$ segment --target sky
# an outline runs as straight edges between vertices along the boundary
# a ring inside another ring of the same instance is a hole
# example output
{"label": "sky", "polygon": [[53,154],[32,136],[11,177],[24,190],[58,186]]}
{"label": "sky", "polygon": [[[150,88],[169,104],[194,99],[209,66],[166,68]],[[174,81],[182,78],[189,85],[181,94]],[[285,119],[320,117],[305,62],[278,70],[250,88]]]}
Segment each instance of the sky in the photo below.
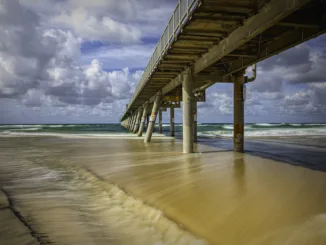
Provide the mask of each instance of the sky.
{"label": "sky", "polygon": [[[30,0],[0,0],[0,124],[81,123],[118,123],[131,96],[176,5],[177,0]],[[326,122],[326,34],[259,63],[257,79],[246,86],[245,122],[304,122],[311,123]],[[206,103],[198,103],[198,122],[233,122],[233,84],[216,84],[207,90]],[[176,109],[176,122],[182,122],[181,109]],[[163,113],[163,121],[168,121],[168,113]]]}

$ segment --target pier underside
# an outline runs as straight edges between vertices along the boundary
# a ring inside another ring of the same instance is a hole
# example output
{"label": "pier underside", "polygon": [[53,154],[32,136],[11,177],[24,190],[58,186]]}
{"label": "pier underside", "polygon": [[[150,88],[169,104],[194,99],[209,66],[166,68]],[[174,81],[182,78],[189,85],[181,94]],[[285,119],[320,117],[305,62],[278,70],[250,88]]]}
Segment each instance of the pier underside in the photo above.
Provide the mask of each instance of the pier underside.
{"label": "pier underside", "polygon": [[[206,100],[198,97],[205,94],[205,90],[216,82],[234,83],[239,73],[243,74],[248,67],[290,48],[324,33],[326,29],[326,2],[319,0],[251,0],[237,1],[215,0],[206,0],[204,1],[188,1],[188,10],[184,18],[178,23],[174,22],[181,5],[186,1],[180,1],[163,35],[164,40],[160,40],[159,45],[165,47],[157,61],[153,63],[153,57],[157,58],[157,47],[146,70],[123,116],[122,121],[135,114],[137,110],[146,103],[152,104],[159,93],[162,98],[161,102],[163,108],[179,107],[181,100],[184,105],[183,84],[189,73],[192,81],[191,88],[194,94],[188,98],[193,103]],[[235,119],[241,117],[244,106],[235,108]],[[242,75],[242,85],[250,80]],[[233,101],[243,100],[243,93]],[[235,137],[240,132],[243,139],[243,129],[235,133]],[[188,112],[193,111],[194,103],[192,105]]]}
{"label": "pier underside", "polygon": [[[288,15],[284,14],[284,18],[272,24],[266,22],[272,14],[272,8],[280,12],[294,1],[263,1],[249,0],[236,2],[211,0],[205,1],[196,8],[188,20],[180,30],[148,80],[145,87],[141,90],[134,103],[129,105],[128,110],[134,110],[145,103],[158,91],[162,89],[189,67],[193,67],[193,73],[197,75],[215,75],[217,80],[226,75],[230,75],[260,61],[324,33],[326,29],[326,18],[325,14],[326,6],[325,1],[316,0],[312,1],[296,1],[306,3],[296,11]],[[206,81],[204,76],[194,80],[194,89],[213,82],[225,82],[216,80],[213,76]],[[170,90],[166,95],[182,95],[181,83]],[[269,2],[276,3],[265,9],[261,9]]]}

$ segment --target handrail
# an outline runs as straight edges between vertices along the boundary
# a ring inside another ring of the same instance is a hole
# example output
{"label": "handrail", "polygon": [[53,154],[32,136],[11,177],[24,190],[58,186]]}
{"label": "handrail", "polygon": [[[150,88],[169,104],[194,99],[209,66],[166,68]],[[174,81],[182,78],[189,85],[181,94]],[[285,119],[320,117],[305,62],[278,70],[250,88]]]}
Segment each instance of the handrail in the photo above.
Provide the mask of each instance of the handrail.
{"label": "handrail", "polygon": [[[152,73],[156,67],[159,61],[163,56],[167,50],[169,46],[173,41],[176,35],[181,30],[181,26],[188,20],[189,14],[194,7],[198,4],[199,0],[179,0],[179,1],[165,29],[148,63],[140,80],[126,109],[126,113],[132,105],[136,98],[147,82]],[[122,119],[125,117],[123,115]]]}

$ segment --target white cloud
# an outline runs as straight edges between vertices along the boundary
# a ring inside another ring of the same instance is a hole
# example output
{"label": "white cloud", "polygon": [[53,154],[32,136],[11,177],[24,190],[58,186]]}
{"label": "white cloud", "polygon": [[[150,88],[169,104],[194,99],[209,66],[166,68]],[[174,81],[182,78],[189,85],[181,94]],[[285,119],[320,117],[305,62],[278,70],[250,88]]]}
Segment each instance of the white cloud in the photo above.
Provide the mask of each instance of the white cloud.
{"label": "white cloud", "polygon": [[168,1],[154,0],[150,1],[138,0],[121,0],[117,1],[113,0],[67,0],[63,1],[47,0],[20,0],[21,3],[28,8],[41,13],[42,21],[42,25],[71,30],[76,34],[85,40],[98,40],[109,43],[139,43],[143,37],[159,37],[167,24],[168,20],[171,16],[177,2],[176,0]]}
{"label": "white cloud", "polygon": [[48,29],[50,30],[45,30],[43,34],[45,38],[49,38],[51,41],[56,43],[57,53],[56,51],[56,56],[61,58],[62,59],[68,58],[69,59],[74,58],[75,61],[79,59],[81,55],[80,47],[82,40],[73,35],[70,31],[64,31],[57,29]]}
{"label": "white cloud", "polygon": [[62,103],[61,103],[56,99],[43,93],[45,92],[39,89],[31,89],[24,95],[22,99],[22,103],[26,106],[31,107],[52,106],[62,106]]}
{"label": "white cloud", "polygon": [[[54,101],[56,106],[58,102],[75,105],[79,104],[92,105],[97,105],[103,103],[111,103],[115,100],[119,100],[129,98],[139,76],[140,70],[133,74],[130,73],[128,68],[118,71],[107,72],[103,68],[102,64],[97,59],[93,59],[89,64],[82,66],[78,64],[81,54],[80,49],[81,39],[74,36],[73,32],[54,29],[40,29],[38,19],[34,13],[28,11],[16,1],[12,0],[1,0],[2,8],[6,10],[0,18],[5,21],[0,22],[1,30],[5,37],[0,39],[0,68],[1,72],[0,93],[2,97],[22,98],[22,102],[27,105],[34,106],[43,104],[48,104]],[[17,19],[10,19],[18,13],[24,13],[29,13],[24,15]],[[3,23],[10,24],[12,29],[7,30]],[[23,40],[26,36],[31,38],[28,43]],[[11,44],[15,44],[15,48],[7,48]],[[34,45],[38,45],[38,49],[34,49]],[[29,36],[31,32],[34,36]]]}
{"label": "white cloud", "polygon": [[120,46],[117,45],[113,46],[105,46],[95,50],[96,51],[88,52],[83,55],[82,62],[87,64],[91,60],[96,59],[100,60],[106,68],[115,69],[119,69],[122,67],[127,67],[131,69],[135,68],[146,67],[151,56],[155,46],[151,44],[147,45],[132,45],[124,46],[126,45]]}
{"label": "white cloud", "polygon": [[92,13],[82,7],[80,7],[53,17],[50,22],[54,25],[63,28],[71,29],[79,36],[85,40],[101,40],[110,43],[129,43],[140,42],[141,34],[140,30],[136,27],[131,25],[122,23],[111,18],[107,16],[105,17],[99,17],[92,15]]}

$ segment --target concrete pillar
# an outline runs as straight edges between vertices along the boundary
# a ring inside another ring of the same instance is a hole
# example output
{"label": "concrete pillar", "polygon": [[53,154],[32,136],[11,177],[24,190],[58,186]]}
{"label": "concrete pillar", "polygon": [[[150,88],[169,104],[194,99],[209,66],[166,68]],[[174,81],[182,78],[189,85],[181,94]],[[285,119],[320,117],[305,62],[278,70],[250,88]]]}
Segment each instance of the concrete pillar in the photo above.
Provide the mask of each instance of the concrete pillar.
{"label": "concrete pillar", "polygon": [[162,129],[162,110],[159,110],[159,132],[161,135],[163,130]]}
{"label": "concrete pillar", "polygon": [[193,108],[194,118],[193,133],[193,141],[196,142],[197,142],[197,101],[195,97],[194,96]]}
{"label": "concrete pillar", "polygon": [[132,122],[132,115],[129,116],[128,130],[130,131]]}
{"label": "concrete pillar", "polygon": [[129,131],[131,131],[133,124],[133,115],[131,115],[130,118],[130,122]]}
{"label": "concrete pillar", "polygon": [[192,80],[192,75],[188,73],[188,74],[184,75],[183,78],[182,87],[183,109],[183,152],[186,153],[192,153],[193,151],[193,121],[194,123],[193,116],[193,101]]}
{"label": "concrete pillar", "polygon": [[146,130],[148,128],[149,122],[149,114],[147,114],[146,117]]}
{"label": "concrete pillar", "polygon": [[145,126],[145,122],[147,114],[148,108],[149,106],[147,102],[144,106],[144,107],[143,111],[140,125],[138,133],[139,138],[141,136],[142,136],[143,131]]}
{"label": "concrete pillar", "polygon": [[138,130],[139,126],[140,122],[139,124],[142,112],[142,108],[140,108],[137,113],[136,121],[135,125],[133,129],[133,133],[136,134]]}
{"label": "concrete pillar", "polygon": [[234,133],[233,137],[234,141],[234,151],[239,152],[244,152],[244,99],[243,95],[244,75],[244,71],[235,75],[234,88]]}
{"label": "concrete pillar", "polygon": [[130,123],[130,115],[127,119],[127,127],[126,127],[129,131]]}
{"label": "concrete pillar", "polygon": [[159,92],[156,96],[152,110],[151,116],[150,117],[148,126],[144,142],[150,142],[156,119],[156,116],[160,106],[161,100],[161,95]]}
{"label": "concrete pillar", "polygon": [[170,136],[175,136],[174,129],[174,107],[171,107],[170,110]]}
{"label": "concrete pillar", "polygon": [[134,127],[136,122],[136,115],[134,112],[133,117],[132,121],[133,119],[130,131],[133,132]]}
{"label": "concrete pillar", "polygon": [[133,122],[133,115],[130,115],[129,118],[129,125],[128,130],[131,131],[132,124]]}

